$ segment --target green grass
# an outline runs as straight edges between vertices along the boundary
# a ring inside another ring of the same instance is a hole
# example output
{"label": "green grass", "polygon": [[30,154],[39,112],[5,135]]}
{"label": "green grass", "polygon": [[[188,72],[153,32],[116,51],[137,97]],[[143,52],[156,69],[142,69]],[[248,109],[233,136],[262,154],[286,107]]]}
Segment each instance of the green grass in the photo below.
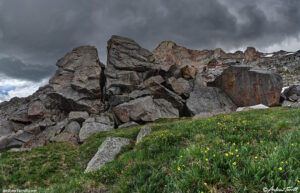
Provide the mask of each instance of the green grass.
{"label": "green grass", "polygon": [[[265,110],[259,110],[221,115],[208,119],[200,119],[196,120],[186,119],[173,121],[169,120],[161,120],[151,124],[154,131],[135,147],[134,142],[140,127],[136,127],[125,129],[119,129],[109,132],[103,132],[97,133],[90,137],[87,142],[80,146],[74,146],[65,143],[53,144],[35,149],[30,152],[11,153],[3,152],[0,161],[0,189],[22,189],[27,188],[36,189],[40,192],[128,192],[257,192],[263,192],[264,187],[300,187],[299,179],[300,175],[300,109],[284,108],[272,108]],[[132,143],[124,148],[115,161],[107,164],[98,171],[84,174],[84,170],[87,164],[107,136],[115,136],[131,138]]]}

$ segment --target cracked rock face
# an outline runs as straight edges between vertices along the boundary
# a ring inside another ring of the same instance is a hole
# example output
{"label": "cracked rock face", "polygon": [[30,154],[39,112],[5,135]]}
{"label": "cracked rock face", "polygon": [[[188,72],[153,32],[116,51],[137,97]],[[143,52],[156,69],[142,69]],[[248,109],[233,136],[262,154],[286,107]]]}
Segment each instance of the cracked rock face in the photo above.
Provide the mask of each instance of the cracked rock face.
{"label": "cracked rock face", "polygon": [[53,92],[49,96],[57,101],[58,101],[61,108],[66,110],[73,111],[79,110],[86,111],[96,113],[103,109],[103,105],[101,100],[102,94],[101,81],[101,77],[104,66],[99,60],[97,50],[95,47],[89,46],[83,46],[74,49],[68,53],[62,58],[57,62],[58,69],[54,77],[49,81],[50,85],[53,89]]}
{"label": "cracked rock face", "polygon": [[122,37],[116,36],[112,36],[108,42],[107,51],[108,49],[107,66],[105,70],[106,80],[106,92],[109,96],[114,95],[118,95],[126,93],[129,93],[139,87],[140,84],[158,70],[158,64],[156,63],[152,53],[149,51],[141,47],[134,41],[130,39]]}

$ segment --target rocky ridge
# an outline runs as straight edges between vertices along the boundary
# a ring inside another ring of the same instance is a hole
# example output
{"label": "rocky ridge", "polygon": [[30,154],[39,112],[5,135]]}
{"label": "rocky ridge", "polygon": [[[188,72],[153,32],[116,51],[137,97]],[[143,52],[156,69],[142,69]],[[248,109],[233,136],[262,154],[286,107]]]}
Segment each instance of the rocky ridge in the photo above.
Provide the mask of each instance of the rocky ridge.
{"label": "rocky ridge", "polygon": [[16,145],[21,145],[25,148],[32,148],[54,142],[70,142],[74,144],[83,143],[91,134],[101,131],[108,131],[117,127],[122,128],[154,121],[161,118],[177,118],[183,116],[207,116],[234,111],[239,107],[261,104],[268,106],[275,106],[280,105],[280,93],[283,85],[300,84],[300,52],[293,53],[281,52],[269,54],[261,53],[250,47],[245,52],[225,53],[222,49],[208,50],[190,50],[169,41],[163,42],[152,52],[143,48],[131,39],[113,35],[108,42],[107,66],[103,65],[98,58],[97,49],[91,46],[82,46],[74,49],[63,57],[57,62],[58,70],[47,86],[41,88],[31,96],[24,98],[16,98],[0,104],[0,148]]}

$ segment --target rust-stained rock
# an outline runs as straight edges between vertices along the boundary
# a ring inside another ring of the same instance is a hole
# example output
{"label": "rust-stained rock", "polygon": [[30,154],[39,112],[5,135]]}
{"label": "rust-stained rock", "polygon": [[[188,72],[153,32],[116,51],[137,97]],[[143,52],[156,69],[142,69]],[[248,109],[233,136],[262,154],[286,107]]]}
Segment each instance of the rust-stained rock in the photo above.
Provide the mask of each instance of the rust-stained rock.
{"label": "rust-stained rock", "polygon": [[236,105],[240,107],[257,105],[258,104],[263,104],[267,106],[274,106],[279,105],[282,86],[282,78],[277,74],[263,69],[253,68],[248,66],[236,65],[225,69],[221,76],[220,75],[212,85],[216,86],[224,90],[227,95],[231,98]]}

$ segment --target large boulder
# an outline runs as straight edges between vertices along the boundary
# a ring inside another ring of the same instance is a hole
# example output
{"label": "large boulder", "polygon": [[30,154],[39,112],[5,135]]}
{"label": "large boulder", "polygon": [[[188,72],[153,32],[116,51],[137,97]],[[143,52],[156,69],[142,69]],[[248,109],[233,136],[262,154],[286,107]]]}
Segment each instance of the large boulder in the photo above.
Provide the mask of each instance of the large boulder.
{"label": "large boulder", "polygon": [[126,93],[129,93],[134,90],[145,80],[157,72],[158,66],[155,62],[153,55],[151,52],[141,47],[134,41],[128,38],[117,36],[112,36],[108,43],[107,49],[108,51],[107,62],[107,66],[105,70],[106,80],[106,93],[108,96],[117,95],[122,95]]}
{"label": "large boulder", "polygon": [[176,79],[173,77],[172,77],[168,79],[168,81],[175,93],[183,97],[189,97],[190,93],[192,90],[192,83],[189,81],[183,78]]}
{"label": "large boulder", "polygon": [[101,86],[104,85],[103,74],[104,66],[99,60],[97,50],[95,47],[89,46],[82,46],[72,50],[72,52],[67,53],[64,57],[59,60],[56,65],[59,67],[55,75],[50,81],[50,85],[53,89],[53,92],[49,93],[49,96],[54,99],[58,103],[60,108],[66,111],[87,111],[96,113],[100,110],[103,110],[102,95],[102,90]]}
{"label": "large boulder", "polygon": [[79,137],[81,142],[84,142],[88,137],[97,132],[104,131],[109,131],[113,129],[114,127],[114,122],[113,117],[111,114],[107,113],[103,113],[99,115],[101,116],[92,117],[88,119],[84,122],[82,127],[80,130]]}
{"label": "large boulder", "polygon": [[284,92],[282,94],[285,100],[283,101],[282,106],[286,106],[296,108],[300,108],[300,85],[293,85],[284,90]]}
{"label": "large boulder", "polygon": [[29,103],[28,112],[28,116],[35,117],[39,116],[41,117],[43,116],[45,112],[45,108],[42,102],[40,101],[36,101],[32,102],[30,105]]}
{"label": "large boulder", "polygon": [[152,96],[148,96],[144,97],[138,98],[137,99],[121,104],[117,106],[113,109],[116,116],[120,122],[125,123],[130,121],[141,122],[151,122],[161,118],[177,118],[179,117],[179,113],[178,109],[174,108],[171,103],[164,99],[155,99],[154,100]]}
{"label": "large boulder", "polygon": [[280,97],[282,86],[282,78],[277,74],[273,72],[248,66],[234,65],[224,70],[221,76],[220,76],[210,85],[216,86],[222,89],[233,101],[236,105],[240,107],[247,106],[252,106],[258,104],[263,104],[267,106],[275,106],[279,105],[280,101]]}
{"label": "large boulder", "polygon": [[116,155],[122,150],[122,147],[130,144],[130,140],[126,138],[116,137],[108,137],[101,145],[98,150],[96,154],[94,156],[89,162],[85,171],[86,172],[88,172],[96,170],[102,168],[106,163],[111,162],[114,160]]}
{"label": "large boulder", "polygon": [[284,90],[283,95],[284,96],[286,100],[293,101],[300,101],[300,85],[293,85],[289,87]]}
{"label": "large boulder", "polygon": [[223,91],[218,88],[199,86],[195,86],[193,91],[190,93],[190,97],[187,100],[186,105],[188,110],[191,115],[196,115],[206,113],[214,114],[219,113],[226,113],[234,111],[236,108],[236,106],[231,100]]}
{"label": "large boulder", "polygon": [[80,111],[73,111],[69,113],[69,117],[68,117],[70,121],[76,121],[80,123],[84,122],[88,117],[89,119],[89,115],[88,113],[83,111],[84,112]]}

